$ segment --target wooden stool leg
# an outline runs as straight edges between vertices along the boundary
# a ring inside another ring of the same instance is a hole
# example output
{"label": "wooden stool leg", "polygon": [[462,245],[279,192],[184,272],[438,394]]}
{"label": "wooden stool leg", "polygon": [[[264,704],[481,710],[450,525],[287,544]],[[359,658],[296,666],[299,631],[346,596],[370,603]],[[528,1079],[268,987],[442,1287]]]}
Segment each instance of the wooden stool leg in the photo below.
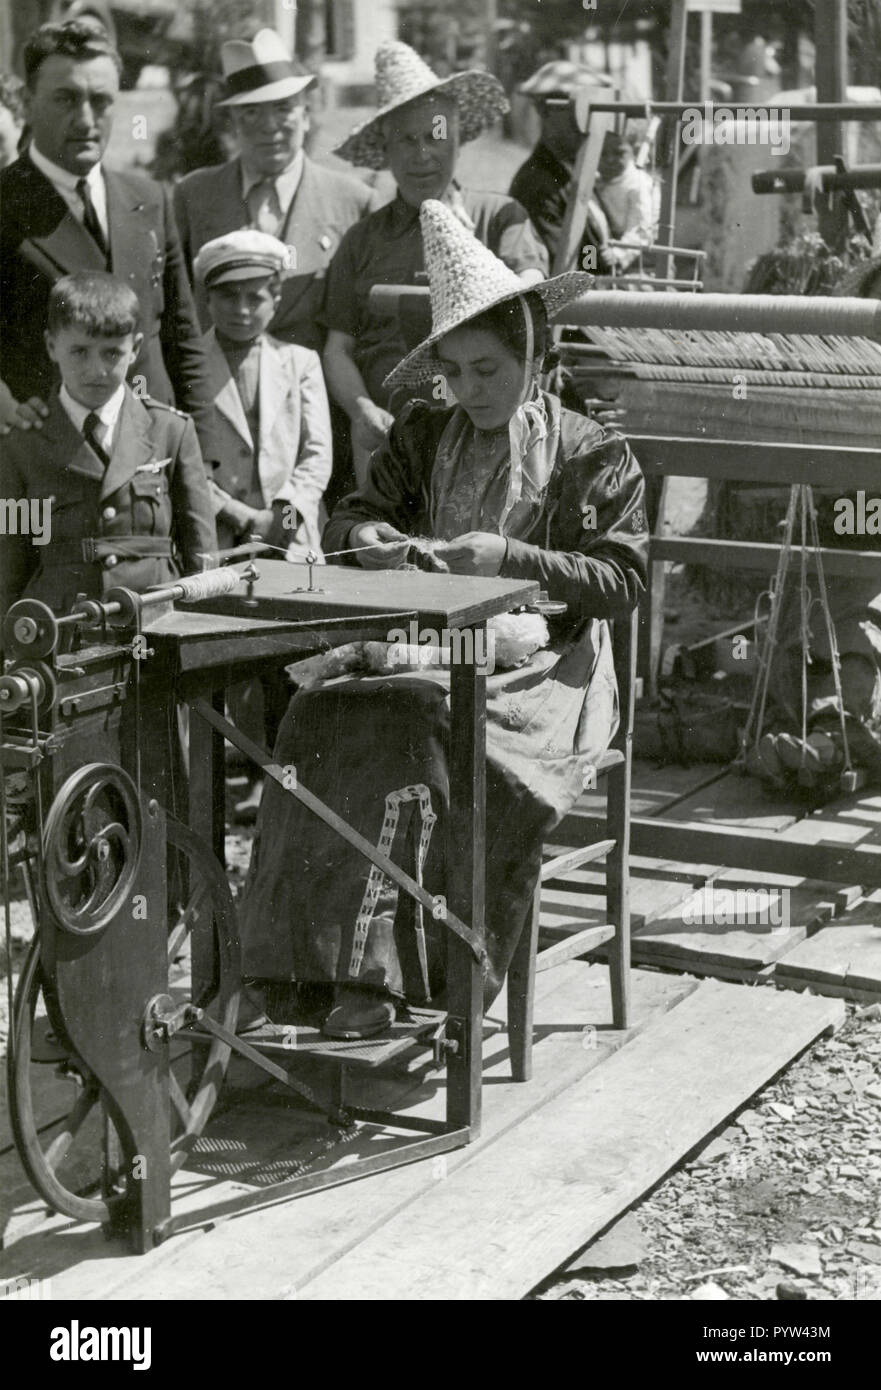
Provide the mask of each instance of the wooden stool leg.
{"label": "wooden stool leg", "polygon": [[507,979],[508,1033],[512,1078],[516,1082],[526,1082],[532,1078],[532,1045],[534,1006],[534,995],[540,912],[541,881],[536,886],[529,918],[525,921],[510,966]]}
{"label": "wooden stool leg", "polygon": [[616,928],[614,939],[610,940],[608,958],[614,1027],[624,1029],[630,1026],[630,905],[629,882],[629,761],[610,770],[608,781],[607,835],[617,843],[606,859],[606,906],[608,922]]}

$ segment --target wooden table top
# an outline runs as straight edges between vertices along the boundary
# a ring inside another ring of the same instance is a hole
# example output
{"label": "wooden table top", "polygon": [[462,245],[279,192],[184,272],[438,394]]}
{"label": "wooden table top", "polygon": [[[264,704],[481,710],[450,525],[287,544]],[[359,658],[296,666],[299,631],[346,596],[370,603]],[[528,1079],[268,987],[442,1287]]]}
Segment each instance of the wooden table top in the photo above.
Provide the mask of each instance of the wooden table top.
{"label": "wooden table top", "polygon": [[532,581],[396,570],[367,570],[362,568],[324,565],[312,567],[315,592],[308,592],[308,566],[279,560],[257,560],[258,577],[250,604],[244,581],[232,593],[194,605],[178,605],[178,612],[222,614],[255,620],[314,622],[319,628],[322,619],[348,618],[368,625],[376,636],[377,621],[367,624],[367,620],[378,615],[380,628],[387,615],[392,628],[396,618],[413,618],[438,630],[466,627],[536,600],[540,585]]}

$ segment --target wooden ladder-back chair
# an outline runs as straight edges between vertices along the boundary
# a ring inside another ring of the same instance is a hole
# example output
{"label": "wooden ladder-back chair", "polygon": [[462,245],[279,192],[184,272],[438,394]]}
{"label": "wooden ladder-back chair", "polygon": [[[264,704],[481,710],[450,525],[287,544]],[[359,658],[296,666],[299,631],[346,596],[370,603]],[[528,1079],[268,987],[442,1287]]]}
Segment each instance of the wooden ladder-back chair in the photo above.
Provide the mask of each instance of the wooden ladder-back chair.
{"label": "wooden ladder-back chair", "polygon": [[[636,652],[638,608],[627,617],[612,624],[613,656],[619,691],[620,723],[612,744],[597,766],[597,774],[608,778],[604,838],[544,862],[533,900],[531,914],[524,926],[507,976],[508,1032],[513,1080],[526,1082],[531,1078],[535,979],[538,973],[582,955],[607,941],[614,1027],[625,1030],[630,1024],[630,926],[629,881],[632,742],[636,684]],[[539,938],[542,885],[602,858],[606,861],[606,922],[580,930],[543,950],[539,950]]]}

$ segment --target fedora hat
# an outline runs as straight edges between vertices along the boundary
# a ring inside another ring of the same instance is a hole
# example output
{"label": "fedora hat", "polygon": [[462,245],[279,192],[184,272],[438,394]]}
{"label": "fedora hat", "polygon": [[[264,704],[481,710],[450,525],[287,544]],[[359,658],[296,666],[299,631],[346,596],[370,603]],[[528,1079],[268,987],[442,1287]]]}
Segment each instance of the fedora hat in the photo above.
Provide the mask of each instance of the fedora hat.
{"label": "fedora hat", "polygon": [[398,41],[389,41],[380,45],[375,54],[375,80],[379,109],[372,118],[354,130],[333,153],[357,166],[379,170],[387,167],[386,142],[382,127],[384,117],[414,100],[434,92],[448,96],[459,108],[459,142],[472,141],[510,109],[502,84],[489,72],[474,69],[439,78],[409,45]]}
{"label": "fedora hat", "polygon": [[271,28],[264,28],[257,33],[252,41],[232,40],[224,43],[221,48],[221,63],[224,80],[223,99],[218,102],[219,107],[230,107],[261,102],[277,101],[300,94],[316,80],[315,75],[309,73],[291,57],[279,35]]}
{"label": "fedora hat", "polygon": [[559,310],[587,291],[593,277],[583,272],[569,272],[528,286],[465,227],[445,204],[435,200],[425,200],[419,209],[426,267],[429,280],[432,317],[432,332],[391,371],[382,384],[388,388],[415,386],[440,370],[435,348],[440,338],[496,305],[533,292],[540,296],[549,320]]}

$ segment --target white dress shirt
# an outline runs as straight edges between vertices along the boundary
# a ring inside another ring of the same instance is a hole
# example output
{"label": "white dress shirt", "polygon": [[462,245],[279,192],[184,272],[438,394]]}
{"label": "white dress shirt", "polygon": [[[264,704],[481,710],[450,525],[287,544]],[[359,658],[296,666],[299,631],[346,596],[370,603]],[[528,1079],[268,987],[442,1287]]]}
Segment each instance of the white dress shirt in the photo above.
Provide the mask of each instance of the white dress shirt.
{"label": "white dress shirt", "polygon": [[94,164],[87,174],[83,176],[70,173],[46,158],[32,141],[28,149],[28,154],[36,168],[49,180],[67,204],[69,209],[79,222],[83,224],[84,214],[83,202],[76,187],[80,177],[85,177],[96,215],[108,246],[110,241],[106,189],[100,163]]}
{"label": "white dress shirt", "polygon": [[248,165],[243,155],[241,162],[243,197],[255,225],[261,230],[278,237],[282,234],[295,195],[302,177],[305,156],[302,147],[287,167],[274,177],[263,174]]}
{"label": "white dress shirt", "polygon": [[92,413],[97,415],[100,423],[95,432],[95,436],[109,457],[112,451],[113,439],[125,396],[125,385],[120,385],[111,397],[100,407],[94,410],[90,407],[82,405],[71,396],[63,383],[59,391],[59,401],[71,420],[78,433],[82,434],[86,418]]}

